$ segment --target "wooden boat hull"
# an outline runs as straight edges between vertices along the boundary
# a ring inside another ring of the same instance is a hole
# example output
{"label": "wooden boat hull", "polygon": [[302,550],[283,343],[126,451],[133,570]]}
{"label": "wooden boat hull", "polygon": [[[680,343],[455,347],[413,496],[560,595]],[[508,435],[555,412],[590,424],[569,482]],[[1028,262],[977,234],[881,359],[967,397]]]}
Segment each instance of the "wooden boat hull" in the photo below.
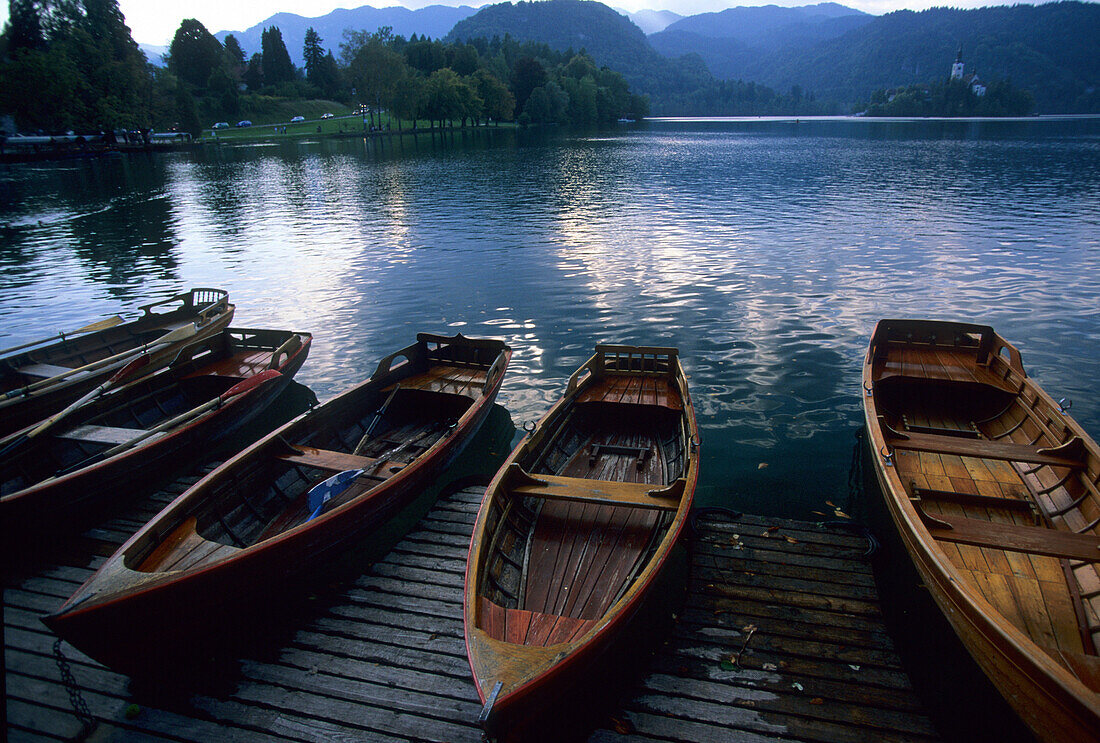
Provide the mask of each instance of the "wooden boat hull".
{"label": "wooden boat hull", "polygon": [[865,417],[878,482],[903,542],[930,593],[975,661],[1035,735],[1043,741],[1100,741],[1100,669],[1094,645],[1100,626],[1096,619],[1096,562],[1100,557],[1095,521],[1098,511],[1095,487],[1100,467],[1096,443],[1025,374],[1018,351],[987,327],[952,322],[883,320],[875,330],[863,371]]}
{"label": "wooden boat hull", "polygon": [[[77,368],[139,347],[189,323],[195,323],[197,333],[186,340],[153,350],[143,373],[151,373],[171,362],[182,346],[221,332],[230,324],[235,308],[228,301],[228,292],[215,289],[193,289],[187,292],[140,307],[142,315],[134,321],[0,358],[0,394],[18,391],[66,368]],[[125,363],[125,359],[67,378],[56,384],[0,401],[0,437],[48,417],[91,390],[118,370]]]}
{"label": "wooden boat hull", "polygon": [[[309,354],[311,335],[286,331],[228,329],[178,350],[176,364],[107,393],[77,410],[50,433],[2,461],[0,513],[8,531],[60,530],[81,525],[105,503],[137,495],[159,478],[205,456],[219,443],[260,413],[286,388]],[[278,374],[269,374],[244,393],[228,397],[209,410],[114,455],[79,464],[111,448],[113,442],[129,441],[179,413],[218,398],[237,384],[272,369]],[[22,435],[16,434],[0,442],[0,447]]]}
{"label": "wooden boat hull", "polygon": [[[140,675],[161,673],[182,654],[224,651],[223,639],[234,637],[241,621],[270,606],[281,594],[353,547],[411,503],[452,463],[484,422],[499,391],[511,352],[502,342],[420,335],[416,344],[383,359],[373,377],[291,421],[230,459],[187,491],[138,532],[56,613],[43,619],[54,631],[94,658],[114,668]],[[344,502],[338,494],[325,511],[309,521],[308,490],[348,465],[373,467],[380,462],[382,467],[362,473],[348,489],[362,488]],[[380,451],[382,457],[359,456],[336,447],[367,438],[366,451]],[[124,639],[110,629],[121,625],[136,628]],[[390,441],[417,426],[419,431],[393,446]],[[426,422],[433,415],[440,425]]]}
{"label": "wooden boat hull", "polygon": [[473,676],[484,707],[479,721],[491,736],[521,740],[550,703],[568,690],[575,690],[640,607],[679,537],[689,512],[698,476],[698,430],[685,376],[674,349],[598,345],[596,354],[572,376],[565,395],[512,453],[489,486],[474,527],[465,581],[464,618],[467,650]]}

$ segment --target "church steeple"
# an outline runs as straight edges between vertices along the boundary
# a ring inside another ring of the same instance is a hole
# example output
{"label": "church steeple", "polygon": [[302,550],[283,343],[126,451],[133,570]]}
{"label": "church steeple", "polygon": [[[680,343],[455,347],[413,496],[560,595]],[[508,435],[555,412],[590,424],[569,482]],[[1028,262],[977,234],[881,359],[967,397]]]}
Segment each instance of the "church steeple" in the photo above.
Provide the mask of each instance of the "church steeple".
{"label": "church steeple", "polygon": [[964,65],[961,54],[961,43],[958,49],[956,59],[951,69],[950,79],[955,80],[961,80],[964,75]]}

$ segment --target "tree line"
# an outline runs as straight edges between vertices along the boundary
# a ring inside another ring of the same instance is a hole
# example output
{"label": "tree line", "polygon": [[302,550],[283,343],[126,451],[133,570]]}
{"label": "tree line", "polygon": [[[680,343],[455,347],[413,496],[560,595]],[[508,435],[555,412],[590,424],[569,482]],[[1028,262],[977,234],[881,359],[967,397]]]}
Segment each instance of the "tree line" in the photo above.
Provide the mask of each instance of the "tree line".
{"label": "tree line", "polygon": [[631,93],[621,74],[599,66],[583,50],[558,52],[544,44],[517,41],[508,36],[448,43],[414,35],[407,39],[384,27],[374,32],[347,30],[335,56],[314,29],[307,30],[303,52],[304,70],[294,66],[277,26],[263,30],[260,49],[248,55],[232,34],[221,42],[196,19],[184,19],[174,36],[163,69],[149,64],[129,33],[116,0],[9,0],[10,18],[0,37],[0,114],[12,114],[19,129],[52,132],[143,128],[176,129],[197,135],[214,120],[230,120],[264,108],[269,101],[329,100],[368,110],[372,127],[382,109],[414,126],[508,121],[595,125],[647,114],[647,99]]}
{"label": "tree line", "polygon": [[871,99],[864,112],[868,116],[928,117],[1023,116],[1031,113],[1035,106],[1034,98],[1030,92],[1013,87],[1008,81],[996,81],[985,87],[983,93],[979,94],[970,83],[955,79],[889,90],[881,89],[872,94]]}

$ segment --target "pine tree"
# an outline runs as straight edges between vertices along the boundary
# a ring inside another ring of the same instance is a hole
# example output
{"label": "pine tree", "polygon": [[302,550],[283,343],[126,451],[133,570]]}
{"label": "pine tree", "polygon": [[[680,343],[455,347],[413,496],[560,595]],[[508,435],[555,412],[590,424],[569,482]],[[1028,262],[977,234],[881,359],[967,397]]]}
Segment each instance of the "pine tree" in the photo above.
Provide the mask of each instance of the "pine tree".
{"label": "pine tree", "polygon": [[261,37],[262,71],[265,85],[275,85],[293,80],[295,68],[291,61],[280,31],[278,27],[273,26],[263,31]]}

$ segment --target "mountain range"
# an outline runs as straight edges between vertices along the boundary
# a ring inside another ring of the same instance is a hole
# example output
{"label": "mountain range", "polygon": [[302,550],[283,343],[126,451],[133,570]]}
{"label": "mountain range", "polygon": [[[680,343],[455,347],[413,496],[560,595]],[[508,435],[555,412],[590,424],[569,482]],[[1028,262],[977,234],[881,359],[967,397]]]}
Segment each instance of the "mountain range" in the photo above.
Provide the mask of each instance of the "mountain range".
{"label": "mountain range", "polygon": [[684,17],[668,11],[623,12],[590,0],[546,0],[542,2],[503,3],[481,7],[429,5],[413,11],[403,7],[342,9],[314,19],[282,12],[244,31],[216,33],[220,39],[233,32],[248,56],[259,50],[262,29],[278,25],[291,56],[300,65],[305,30],[311,26],[323,37],[323,45],[337,53],[345,28],[372,31],[388,25],[400,36],[415,34],[452,40],[511,35],[515,40],[543,42],[558,50],[584,49],[599,63],[620,72],[635,91],[651,95],[656,112],[689,113],[691,91],[722,81],[742,81],[835,103],[846,111],[876,90],[922,83],[943,78],[961,49],[968,73],[976,71],[985,82],[1005,78],[1033,93],[1040,112],[1100,111],[1100,4],[1069,0],[1038,5],[997,6],[972,10],[937,8],[920,12],[899,11],[876,17],[832,2],[793,8],[775,6],[739,7]]}
{"label": "mountain range", "polygon": [[261,35],[264,29],[274,26],[279,28],[291,59],[299,67],[304,65],[303,50],[305,33],[311,27],[321,36],[322,46],[339,56],[339,48],[345,29],[373,31],[386,26],[391,27],[394,34],[408,37],[414,34],[442,38],[461,20],[477,12],[477,8],[463,5],[455,7],[436,4],[412,10],[404,7],[377,8],[366,6],[350,9],[337,9],[323,16],[310,18],[290,13],[278,13],[243,31],[221,31],[214,34],[221,42],[230,34],[234,35],[248,57],[261,50]]}

